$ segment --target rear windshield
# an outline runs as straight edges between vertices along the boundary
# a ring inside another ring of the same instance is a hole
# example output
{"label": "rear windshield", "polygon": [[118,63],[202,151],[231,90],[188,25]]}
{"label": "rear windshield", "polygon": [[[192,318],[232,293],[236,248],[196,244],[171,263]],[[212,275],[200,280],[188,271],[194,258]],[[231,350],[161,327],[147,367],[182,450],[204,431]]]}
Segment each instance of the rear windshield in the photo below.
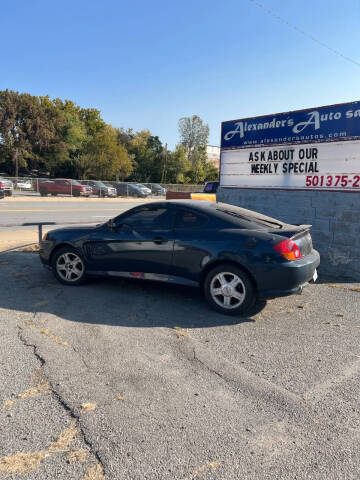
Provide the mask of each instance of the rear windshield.
{"label": "rear windshield", "polygon": [[271,217],[266,216],[256,212],[239,207],[227,204],[221,203],[215,203],[211,205],[211,208],[214,208],[219,212],[228,217],[228,221],[234,220],[251,222],[257,224],[255,225],[270,227],[276,229],[280,229],[284,227],[284,223],[278,220]]}

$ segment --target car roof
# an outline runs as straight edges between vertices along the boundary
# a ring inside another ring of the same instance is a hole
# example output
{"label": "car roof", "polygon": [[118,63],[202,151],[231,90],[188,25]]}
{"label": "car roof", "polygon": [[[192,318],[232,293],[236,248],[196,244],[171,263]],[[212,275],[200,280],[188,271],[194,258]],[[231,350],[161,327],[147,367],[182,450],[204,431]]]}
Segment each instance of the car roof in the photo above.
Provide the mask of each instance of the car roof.
{"label": "car roof", "polygon": [[226,221],[232,223],[227,214],[226,210],[234,209],[239,211],[239,217],[244,217],[246,221],[251,222],[255,221],[255,219],[262,221],[273,223],[275,222],[278,225],[285,225],[285,223],[272,217],[270,217],[260,213],[240,207],[228,204],[201,200],[169,200],[147,203],[146,206],[153,205],[166,206],[167,204],[191,208],[208,214],[212,216],[220,217]]}

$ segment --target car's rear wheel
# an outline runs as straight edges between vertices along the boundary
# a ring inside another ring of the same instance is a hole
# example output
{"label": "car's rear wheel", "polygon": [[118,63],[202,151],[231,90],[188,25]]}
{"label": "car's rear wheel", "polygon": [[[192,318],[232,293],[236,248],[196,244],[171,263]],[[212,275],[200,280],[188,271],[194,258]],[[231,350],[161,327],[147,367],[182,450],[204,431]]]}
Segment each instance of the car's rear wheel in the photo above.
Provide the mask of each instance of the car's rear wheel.
{"label": "car's rear wheel", "polygon": [[46,189],[40,189],[40,195],[43,196],[47,196],[48,193]]}
{"label": "car's rear wheel", "polygon": [[204,282],[204,292],[206,300],[213,309],[223,314],[232,315],[244,314],[249,310],[254,303],[256,298],[256,293],[252,282],[246,272],[234,265],[224,263],[211,270],[207,275]]}
{"label": "car's rear wheel", "polygon": [[70,247],[63,247],[56,252],[52,259],[52,267],[55,277],[62,283],[66,285],[78,285],[84,283],[86,276],[85,263],[81,254],[75,249],[69,246]]}

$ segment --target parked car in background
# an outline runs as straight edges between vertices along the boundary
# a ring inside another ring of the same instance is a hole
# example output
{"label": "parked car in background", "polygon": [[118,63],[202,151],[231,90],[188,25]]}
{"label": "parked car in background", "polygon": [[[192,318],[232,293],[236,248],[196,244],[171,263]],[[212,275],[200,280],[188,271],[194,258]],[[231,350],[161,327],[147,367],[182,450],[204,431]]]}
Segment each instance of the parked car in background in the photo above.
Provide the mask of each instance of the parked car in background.
{"label": "parked car in background", "polygon": [[88,197],[91,195],[92,191],[91,187],[84,186],[76,180],[70,179],[59,179],[39,181],[38,185],[35,188],[40,192],[41,196],[47,196],[49,193],[53,196],[62,195],[83,196]]}
{"label": "parked car in background", "polygon": [[5,178],[0,178],[0,183],[2,186],[3,191],[5,196],[11,196],[13,193],[13,183],[11,180],[3,179]]}
{"label": "parked car in background", "polygon": [[308,225],[291,225],[256,212],[226,204],[212,202],[183,200],[153,202],[133,208],[99,226],[65,228],[49,231],[44,237],[40,247],[40,257],[43,264],[50,267],[58,280],[67,285],[81,284],[90,276],[128,277],[182,284],[201,287],[210,306],[219,312],[232,315],[246,313],[258,297],[271,298],[300,292],[308,282],[316,280],[320,257],[313,247]]}
{"label": "parked car in background", "polygon": [[17,189],[24,190],[32,190],[33,188],[32,183],[29,181],[17,181],[19,182],[15,182],[15,186]]}
{"label": "parked car in background", "polygon": [[92,193],[100,197],[116,197],[117,193],[116,189],[112,186],[106,185],[103,182],[94,180],[83,180],[85,181],[81,181],[82,185],[86,185],[92,188]]}
{"label": "parked car in background", "polygon": [[3,199],[5,197],[4,188],[3,184],[1,182],[1,178],[0,180],[0,199]]}
{"label": "parked car in background", "polygon": [[210,182],[206,182],[204,187],[202,191],[199,193],[209,193],[216,194],[219,186],[219,181],[212,181]]}
{"label": "parked car in background", "polygon": [[152,192],[151,189],[144,185],[140,183],[133,183],[132,185],[134,186],[135,190],[137,189],[141,192],[141,196],[147,196],[151,195]]}
{"label": "parked car in background", "polygon": [[150,188],[153,195],[160,196],[165,196],[166,194],[166,189],[159,184],[149,184],[149,188]]}
{"label": "parked car in background", "polygon": [[148,197],[151,193],[150,189],[141,184],[133,183],[121,183],[115,182],[111,183],[116,190],[118,196],[122,196],[125,197],[129,196],[134,197],[144,198]]}

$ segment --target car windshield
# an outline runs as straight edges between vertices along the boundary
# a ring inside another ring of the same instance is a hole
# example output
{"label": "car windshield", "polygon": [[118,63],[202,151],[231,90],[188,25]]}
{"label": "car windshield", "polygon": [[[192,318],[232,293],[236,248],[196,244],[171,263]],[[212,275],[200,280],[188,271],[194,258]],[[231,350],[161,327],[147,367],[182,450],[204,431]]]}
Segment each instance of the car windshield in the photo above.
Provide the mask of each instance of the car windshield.
{"label": "car windshield", "polygon": [[230,216],[249,221],[255,223],[259,225],[265,225],[280,229],[283,228],[284,224],[283,222],[256,212],[239,207],[227,204],[219,203],[215,203],[210,206],[218,211]]}
{"label": "car windshield", "polygon": [[81,183],[76,180],[71,180],[71,184],[74,185],[81,185]]}

